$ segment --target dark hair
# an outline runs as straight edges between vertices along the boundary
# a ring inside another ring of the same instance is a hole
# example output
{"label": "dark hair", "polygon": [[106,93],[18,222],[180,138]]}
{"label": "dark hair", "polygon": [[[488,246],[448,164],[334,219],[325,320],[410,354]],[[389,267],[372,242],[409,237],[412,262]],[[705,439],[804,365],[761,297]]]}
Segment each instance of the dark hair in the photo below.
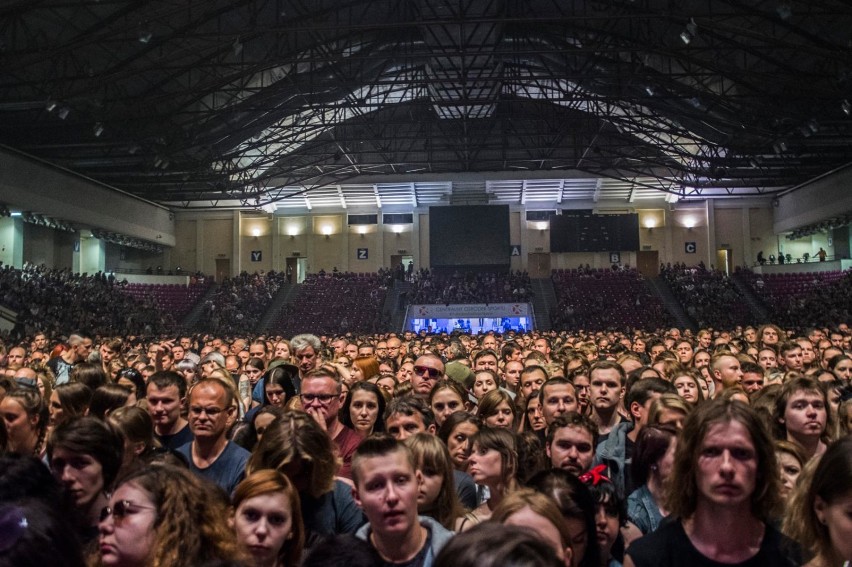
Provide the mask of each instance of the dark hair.
{"label": "dark hair", "polygon": [[285,393],[285,401],[293,399],[296,395],[295,381],[298,377],[298,367],[291,364],[279,364],[268,370],[263,378],[264,389],[263,400],[263,405],[268,405],[269,401],[266,395],[266,387],[270,385],[280,385],[283,389]]}
{"label": "dark hair", "polygon": [[385,423],[393,415],[398,413],[407,416],[412,416],[418,412],[422,417],[426,429],[435,423],[434,413],[432,411],[421,398],[413,395],[406,395],[393,398],[387,405],[384,415]]}
{"label": "dark hair", "polygon": [[738,422],[746,428],[754,445],[757,463],[755,490],[751,497],[751,510],[753,515],[764,522],[772,518],[779,504],[779,490],[780,480],[775,452],[771,437],[763,421],[756,412],[742,402],[719,398],[703,402],[687,417],[676,452],[667,498],[667,505],[671,514],[687,520],[693,515],[697,507],[699,496],[696,474],[697,464],[706,435],[712,426],[722,423]]}
{"label": "dark hair", "polygon": [[69,514],[72,506],[65,492],[41,460],[35,457],[16,454],[0,455],[0,503],[14,502],[28,498],[39,498],[53,508]]}
{"label": "dark hair", "polygon": [[532,431],[524,431],[517,434],[518,462],[518,466],[517,479],[520,484],[526,486],[527,481],[535,475],[546,468],[546,463],[544,445],[541,439],[537,433]]}
{"label": "dark hair", "polygon": [[677,438],[677,430],[671,425],[657,425],[643,426],[637,437],[630,470],[634,485],[638,487],[646,483],[652,469],[667,452],[672,440]]}
{"label": "dark hair", "polygon": [[0,554],[0,567],[18,567],[24,565],[37,565],[41,567],[83,567],[85,563],[81,545],[74,528],[55,507],[41,499],[24,499],[12,504],[0,505],[0,531],[3,535],[4,544]]}
{"label": "dark hair", "polygon": [[105,491],[110,490],[121,467],[124,447],[124,440],[119,431],[112,425],[92,416],[83,416],[63,423],[56,427],[48,439],[47,448],[48,461],[52,461],[54,452],[58,447],[74,453],[89,455],[101,465]]}
{"label": "dark hair", "polygon": [[125,406],[131,394],[131,390],[123,386],[116,384],[105,384],[100,386],[93,392],[89,406],[89,414],[100,419],[104,419],[112,411]]}
{"label": "dark hair", "polygon": [[151,375],[148,380],[147,386],[149,387],[153,384],[156,388],[161,390],[169,387],[174,386],[178,389],[180,399],[186,398],[187,388],[187,384],[185,378],[176,372],[172,371],[158,371]]}
{"label": "dark hair", "polygon": [[378,408],[378,412],[376,420],[373,426],[372,433],[385,432],[384,414],[385,410],[385,398],[379,387],[373,383],[364,381],[360,381],[353,384],[346,395],[344,403],[340,411],[340,420],[345,426],[355,429],[350,414],[352,399],[355,393],[359,391],[364,391],[372,394],[376,397]]}
{"label": "dark hair", "polygon": [[301,567],[376,567],[382,564],[382,559],[374,547],[369,543],[350,534],[328,536],[312,547],[301,563]]}
{"label": "dark hair", "polygon": [[133,368],[124,368],[119,371],[116,378],[116,382],[122,378],[123,378],[132,382],[135,388],[135,392],[137,399],[142,399],[146,397],[146,384],[141,374]]}
{"label": "dark hair", "polygon": [[600,550],[596,539],[595,502],[587,486],[574,475],[563,469],[549,469],[535,475],[527,482],[528,486],[554,499],[564,518],[581,521],[585,529],[587,543],[584,556],[579,563],[579,567],[600,567]]}
{"label": "dark hair", "polygon": [[677,394],[676,388],[669,382],[661,378],[646,378],[639,380],[631,385],[625,396],[625,407],[630,411],[631,405],[635,402],[642,406],[656,393],[662,394],[667,393]]}
{"label": "dark hair", "polygon": [[73,366],[70,372],[70,381],[75,382],[81,382],[85,384],[93,391],[100,386],[105,384],[109,381],[105,372],[100,364],[85,362],[80,362]]}
{"label": "dark hair", "polygon": [[351,465],[352,479],[357,488],[359,484],[360,470],[361,461],[365,459],[385,456],[399,451],[403,453],[411,467],[412,471],[416,471],[417,467],[413,454],[407,445],[386,434],[381,433],[368,436],[357,448],[353,455]]}
{"label": "dark hair", "polygon": [[559,561],[554,549],[533,532],[493,522],[487,522],[476,526],[452,538],[436,557],[433,567],[564,567],[564,563]]}
{"label": "dark hair", "polygon": [[555,433],[558,429],[569,427],[574,427],[584,429],[590,433],[592,437],[592,447],[596,447],[599,439],[599,430],[597,424],[588,417],[577,412],[571,411],[557,416],[547,429],[546,442],[549,446],[553,441]]}
{"label": "dark hair", "polygon": [[615,361],[605,360],[593,363],[588,373],[591,380],[592,374],[597,370],[617,370],[619,377],[621,386],[624,387],[626,383],[626,375],[623,367]]}
{"label": "dark hair", "polygon": [[483,428],[481,419],[477,416],[465,411],[457,411],[448,416],[442,424],[437,433],[438,437],[446,444],[447,444],[451,434],[457,426],[463,423],[470,423],[474,425],[479,429]]}
{"label": "dark hair", "polygon": [[834,429],[834,417],[826,388],[816,379],[806,376],[800,376],[789,380],[783,384],[779,395],[776,399],[773,414],[773,424],[775,431],[775,439],[787,439],[787,432],[784,417],[789,400],[796,393],[801,391],[817,393],[821,396],[826,413],[826,423],[820,439],[827,443],[831,440],[831,436]]}

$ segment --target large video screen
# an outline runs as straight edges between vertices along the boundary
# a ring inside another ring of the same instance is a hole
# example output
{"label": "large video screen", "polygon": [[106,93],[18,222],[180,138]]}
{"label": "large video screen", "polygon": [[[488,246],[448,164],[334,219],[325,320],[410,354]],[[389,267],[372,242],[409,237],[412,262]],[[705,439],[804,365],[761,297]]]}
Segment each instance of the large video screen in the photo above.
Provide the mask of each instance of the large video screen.
{"label": "large video screen", "polygon": [[508,270],[510,261],[509,220],[509,205],[478,205],[476,206],[434,206],[429,208],[430,248],[430,263],[432,268],[440,270],[464,270],[473,269]]}
{"label": "large video screen", "polygon": [[551,217],[550,228],[550,252],[590,252],[639,251],[639,220],[637,214],[596,215],[588,211],[563,211],[563,214]]}

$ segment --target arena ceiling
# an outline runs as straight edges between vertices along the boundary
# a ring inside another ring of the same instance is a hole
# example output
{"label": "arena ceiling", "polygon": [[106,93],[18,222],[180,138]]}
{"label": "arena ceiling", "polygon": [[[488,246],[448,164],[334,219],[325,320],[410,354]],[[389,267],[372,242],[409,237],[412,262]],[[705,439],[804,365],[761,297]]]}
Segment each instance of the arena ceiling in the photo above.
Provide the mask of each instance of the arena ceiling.
{"label": "arena ceiling", "polygon": [[282,207],[415,205],[470,200],[519,204],[605,198],[628,202],[667,194],[668,199],[773,194],[852,163],[852,7],[847,1],[627,0],[4,0],[0,5],[0,143],[145,198],[178,207],[237,205],[273,209]]}

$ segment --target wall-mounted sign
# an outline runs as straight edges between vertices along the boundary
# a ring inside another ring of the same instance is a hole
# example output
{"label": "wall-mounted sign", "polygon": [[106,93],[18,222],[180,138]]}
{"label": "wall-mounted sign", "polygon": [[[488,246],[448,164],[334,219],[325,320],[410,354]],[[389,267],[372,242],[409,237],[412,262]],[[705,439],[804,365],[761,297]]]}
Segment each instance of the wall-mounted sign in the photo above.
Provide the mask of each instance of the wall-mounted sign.
{"label": "wall-mounted sign", "polygon": [[610,252],[609,257],[610,255],[610,263],[613,264],[617,264],[621,262],[620,253],[621,252]]}
{"label": "wall-mounted sign", "polygon": [[520,245],[511,245],[510,248],[510,256],[513,257],[518,257],[522,254],[520,254],[520,249],[521,249]]}
{"label": "wall-mounted sign", "polygon": [[251,262],[261,262],[262,260],[262,251],[258,250],[254,250],[252,251],[251,252]]}
{"label": "wall-mounted sign", "polygon": [[685,253],[690,254],[695,254],[697,251],[697,247],[696,242],[685,242]]}
{"label": "wall-mounted sign", "polygon": [[368,258],[368,248],[359,248],[358,247],[356,256],[358,260],[367,260]]}

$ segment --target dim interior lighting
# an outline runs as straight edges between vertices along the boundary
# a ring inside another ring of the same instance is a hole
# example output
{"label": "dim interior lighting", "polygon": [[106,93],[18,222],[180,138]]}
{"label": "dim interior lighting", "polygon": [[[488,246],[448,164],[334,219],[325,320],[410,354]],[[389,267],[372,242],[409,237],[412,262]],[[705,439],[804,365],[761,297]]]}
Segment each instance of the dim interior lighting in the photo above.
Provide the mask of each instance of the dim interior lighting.
{"label": "dim interior lighting", "polygon": [[852,114],[852,102],[849,101],[851,100],[846,99],[842,102],[841,107],[843,111],[847,116],[851,114]]}
{"label": "dim interior lighting", "polygon": [[325,235],[327,239],[332,233],[332,227],[329,225],[324,225],[321,230],[323,235]]}
{"label": "dim interior lighting", "polygon": [[681,32],[680,37],[684,44],[689,45],[696,35],[697,31],[697,25],[693,19],[689,19],[691,20],[686,24],[686,28]]}
{"label": "dim interior lighting", "polygon": [[363,237],[366,233],[366,227],[362,226],[361,226],[359,227],[358,228],[358,233]]}
{"label": "dim interior lighting", "polygon": [[67,107],[63,107],[58,111],[58,115],[60,119],[65,120],[68,116],[70,113],[70,109]]}
{"label": "dim interior lighting", "polygon": [[57,102],[50,100],[48,100],[45,107],[47,111],[48,112],[52,112],[56,109],[57,105]]}
{"label": "dim interior lighting", "polygon": [[12,211],[9,216],[12,217],[20,217],[22,216],[22,212],[20,212]]}
{"label": "dim interior lighting", "polygon": [[403,227],[399,225],[395,225],[392,227],[392,231],[398,236],[403,232]]}
{"label": "dim interior lighting", "polygon": [[695,227],[696,223],[694,219],[692,218],[687,218],[685,219],[684,220],[684,226],[689,230],[693,229]]}
{"label": "dim interior lighting", "polygon": [[543,232],[549,228],[549,224],[546,222],[539,222],[535,225],[539,230]]}
{"label": "dim interior lighting", "polygon": [[644,222],[645,229],[646,228],[650,230],[656,227],[656,219],[652,218],[646,218]]}
{"label": "dim interior lighting", "polygon": [[99,122],[94,125],[93,132],[95,136],[96,137],[100,137],[104,131],[104,127],[102,123]]}
{"label": "dim interior lighting", "polygon": [[252,231],[252,235],[256,238],[258,238],[261,234],[261,230],[258,228],[254,228]]}
{"label": "dim interior lighting", "polygon": [[140,31],[138,38],[138,42],[145,44],[149,43],[152,38],[153,35],[151,31],[143,30],[144,31]]}

